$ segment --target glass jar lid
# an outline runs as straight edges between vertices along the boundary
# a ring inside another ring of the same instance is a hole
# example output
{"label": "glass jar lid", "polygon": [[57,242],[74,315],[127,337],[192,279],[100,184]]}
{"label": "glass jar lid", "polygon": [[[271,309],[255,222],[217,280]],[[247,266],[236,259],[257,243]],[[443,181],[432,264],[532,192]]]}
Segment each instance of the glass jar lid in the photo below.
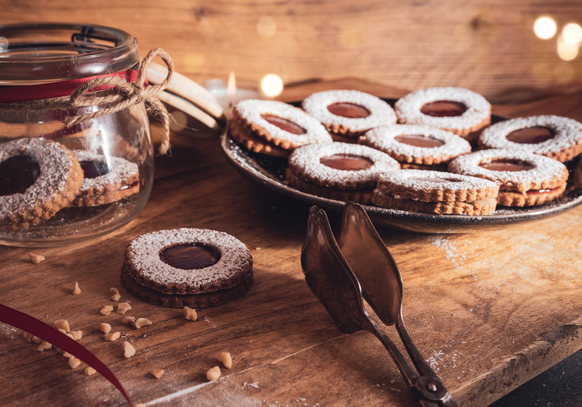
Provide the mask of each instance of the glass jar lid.
{"label": "glass jar lid", "polygon": [[40,24],[22,24],[0,25],[0,85],[11,86],[30,85],[119,72],[129,69],[139,62],[139,56],[136,38],[122,30],[96,25],[48,23]]}

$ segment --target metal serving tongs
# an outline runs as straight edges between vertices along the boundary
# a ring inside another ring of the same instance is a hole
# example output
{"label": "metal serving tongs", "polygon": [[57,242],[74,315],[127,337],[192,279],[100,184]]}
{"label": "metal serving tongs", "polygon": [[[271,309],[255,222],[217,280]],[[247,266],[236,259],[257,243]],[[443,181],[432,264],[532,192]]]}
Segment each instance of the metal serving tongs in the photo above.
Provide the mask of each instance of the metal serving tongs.
{"label": "metal serving tongs", "polygon": [[[383,344],[390,354],[419,405],[425,407],[458,407],[440,379],[424,359],[407,332],[402,317],[403,284],[399,269],[366,213],[360,205],[349,202],[345,205],[338,246],[325,212],[315,206],[310,209],[308,221],[307,234],[301,255],[301,265],[308,285],[324,306],[334,321],[342,331],[349,333],[365,330],[375,335]],[[401,339],[418,373],[414,369],[383,330],[369,315],[365,310],[362,298],[362,287],[364,297],[385,325],[395,325]]]}

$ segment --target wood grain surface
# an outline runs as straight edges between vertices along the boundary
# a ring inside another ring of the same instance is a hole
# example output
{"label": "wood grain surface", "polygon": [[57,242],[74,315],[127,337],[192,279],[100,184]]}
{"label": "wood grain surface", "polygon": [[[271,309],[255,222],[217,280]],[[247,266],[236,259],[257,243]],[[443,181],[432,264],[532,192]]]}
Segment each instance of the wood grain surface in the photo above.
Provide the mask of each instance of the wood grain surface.
{"label": "wood grain surface", "polygon": [[200,82],[215,78],[226,80],[230,71],[235,71],[240,83],[254,86],[267,73],[277,74],[288,84],[317,78],[329,80],[350,76],[408,89],[436,86],[459,86],[469,88],[497,101],[502,101],[520,94],[527,96],[557,86],[578,87],[582,82],[582,64],[580,56],[572,61],[562,61],[557,54],[557,36],[549,40],[540,40],[533,32],[534,19],[547,14],[556,20],[559,30],[569,22],[582,23],[582,2],[574,1],[541,2],[533,0],[452,2],[444,0],[405,2],[394,0],[371,0],[349,1],[317,0],[248,2],[244,0],[193,1],[173,0],[161,2],[156,0],[134,1],[90,0],[79,2],[60,0],[0,0],[0,24],[23,22],[65,22],[101,24],[126,30],[138,38],[142,56],[153,48],[162,47],[175,59],[177,71],[188,75]]}
{"label": "wood grain surface", "polygon": [[[0,301],[50,324],[65,317],[73,329],[85,332],[80,342],[101,359],[117,375],[134,401],[156,406],[413,406],[413,399],[383,346],[372,335],[363,332],[347,335],[339,330],[304,282],[299,260],[309,206],[277,195],[243,179],[224,159],[217,139],[192,139],[173,133],[173,156],[156,158],[156,179],[150,200],[134,222],[108,236],[63,247],[31,249],[0,247]],[[499,231],[456,235],[430,235],[379,229],[380,234],[401,269],[404,282],[404,319],[411,336],[461,406],[484,407],[582,347],[581,257],[582,206],[554,218]],[[132,297],[120,286],[119,277],[125,245],[136,236],[151,231],[180,227],[210,228],[230,233],[248,245],[254,258],[255,283],[244,297],[222,306],[198,310],[198,321],[184,321],[181,310],[154,306]],[[20,331],[0,323],[0,406],[116,406],[127,405],[121,395],[101,375],[85,376],[82,368],[70,369],[65,358],[54,349],[37,353],[36,345],[25,342]],[[507,114],[561,113],[579,119],[582,92],[563,96],[554,96],[519,105],[495,106],[495,112]],[[400,90],[367,82],[349,79],[290,87],[282,97],[296,99],[321,88],[355,88],[387,97],[398,97]],[[119,287],[123,300],[130,299],[133,309],[127,314],[152,319],[153,325],[136,330],[121,323],[122,315],[101,316],[98,309],[111,302],[109,287]],[[106,342],[96,326],[105,321],[136,347],[138,353],[130,359],[124,358],[121,342]],[[218,382],[208,383],[204,372],[218,363],[216,353],[228,350],[233,356],[233,365]],[[28,251],[47,257],[43,263],[31,264]],[[148,372],[159,367],[166,371],[159,380]],[[81,296],[71,295],[74,282],[81,286]],[[385,327],[390,336],[398,343],[394,329]],[[333,229],[338,229],[338,218],[331,217]]]}

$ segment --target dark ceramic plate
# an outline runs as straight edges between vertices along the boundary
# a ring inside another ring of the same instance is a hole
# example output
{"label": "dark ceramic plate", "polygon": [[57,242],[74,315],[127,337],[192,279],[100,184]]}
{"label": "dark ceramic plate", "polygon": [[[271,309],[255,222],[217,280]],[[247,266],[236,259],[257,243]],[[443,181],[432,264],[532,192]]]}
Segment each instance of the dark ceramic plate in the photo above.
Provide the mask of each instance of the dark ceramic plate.
{"label": "dark ceramic plate", "polygon": [[[530,208],[511,208],[499,207],[492,215],[480,216],[454,215],[442,215],[402,211],[367,205],[363,205],[371,220],[377,225],[395,229],[426,233],[461,233],[504,228],[511,225],[539,220],[560,214],[582,204],[582,190],[577,190],[565,195],[560,199],[549,204]],[[342,213],[345,202],[321,197],[305,193],[290,186],[285,182],[285,172],[287,168],[287,159],[272,157],[254,153],[238,145],[226,131],[221,135],[221,146],[228,161],[247,178],[271,190],[281,194],[334,212]],[[496,122],[504,120],[504,118],[494,115],[491,121]],[[572,171],[577,162],[569,162],[568,167]],[[389,103],[393,104],[394,100],[386,99]]]}

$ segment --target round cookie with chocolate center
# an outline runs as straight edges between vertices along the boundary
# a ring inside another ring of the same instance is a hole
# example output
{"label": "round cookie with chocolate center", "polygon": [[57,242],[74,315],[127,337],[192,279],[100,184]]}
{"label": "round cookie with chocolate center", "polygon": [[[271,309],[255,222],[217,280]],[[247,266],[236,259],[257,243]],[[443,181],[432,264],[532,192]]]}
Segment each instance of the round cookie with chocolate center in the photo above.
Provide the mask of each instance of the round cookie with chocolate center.
{"label": "round cookie with chocolate center", "polygon": [[395,110],[398,117],[398,122],[402,124],[414,124],[435,127],[454,133],[470,141],[476,140],[482,129],[491,123],[491,105],[484,97],[467,89],[451,87],[431,87],[413,92],[398,100],[395,105]]}
{"label": "round cookie with chocolate center", "polygon": [[380,175],[377,187],[374,192],[373,201],[378,206],[408,211],[444,214],[488,215],[494,212],[497,203],[496,199],[499,189],[498,185],[491,181],[463,175],[421,170],[402,170],[391,174]]}
{"label": "round cookie with chocolate center", "polygon": [[371,202],[373,190],[376,186],[378,175],[385,172],[394,171],[400,168],[398,163],[388,155],[382,152],[363,145],[335,142],[337,143],[317,144],[301,147],[295,150],[289,158],[289,167],[287,171],[287,180],[289,184],[304,192],[332,199],[345,201],[349,200],[365,204]]}
{"label": "round cookie with chocolate center", "polygon": [[[252,256],[244,244],[232,236],[222,232],[204,229],[181,228],[183,229],[164,230],[141,235],[129,243],[126,249],[123,270],[140,285],[167,295],[184,295],[210,293],[233,288],[245,283],[252,275]],[[246,290],[231,290],[242,294]]]}
{"label": "round cookie with chocolate center", "polygon": [[449,163],[448,168],[450,172],[487,179],[497,183],[501,187],[497,200],[499,205],[520,207],[541,205],[552,201],[560,197],[565,190],[568,177],[568,171],[565,165],[555,160],[542,156],[528,153],[493,149],[484,150],[458,157]]}
{"label": "round cookie with chocolate center", "polygon": [[13,228],[26,228],[51,218],[61,209],[69,205],[77,194],[83,179],[83,172],[77,160],[70,150],[58,143],[47,140],[26,138],[8,142],[0,145],[0,223],[9,225]]}
{"label": "round cookie with chocolate center", "polygon": [[572,119],[551,115],[544,115],[522,118],[518,118],[497,123],[483,131],[479,138],[479,147],[484,148],[505,149],[542,155],[563,162],[568,161],[582,153],[582,124]]}
{"label": "round cookie with chocolate center", "polygon": [[117,201],[130,196],[138,192],[140,187],[139,176],[139,170],[137,164],[128,161],[122,158],[97,154],[85,151],[73,151],[80,165],[84,172],[84,178],[79,193],[70,206],[95,206],[107,204]]}
{"label": "round cookie with chocolate center", "polygon": [[388,154],[399,162],[404,169],[407,164],[413,164],[425,166],[435,166],[447,163],[457,156],[471,152],[471,146],[466,140],[450,132],[426,126],[412,125],[392,125],[378,127],[369,131],[363,136],[359,138],[358,143],[380,150]]}
{"label": "round cookie with chocolate center", "polygon": [[305,111],[324,124],[327,130],[339,141],[353,141],[370,129],[379,126],[395,124],[397,120],[396,114],[390,105],[378,97],[363,92],[352,90],[331,90],[312,94],[303,101],[302,106]]}
{"label": "round cookie with chocolate center", "polygon": [[259,100],[249,99],[237,103],[233,109],[233,117],[229,123],[229,130],[234,140],[254,152],[283,157],[288,157],[291,151],[300,146],[316,143],[324,143],[334,141],[321,123],[300,109],[285,103],[276,101]]}

